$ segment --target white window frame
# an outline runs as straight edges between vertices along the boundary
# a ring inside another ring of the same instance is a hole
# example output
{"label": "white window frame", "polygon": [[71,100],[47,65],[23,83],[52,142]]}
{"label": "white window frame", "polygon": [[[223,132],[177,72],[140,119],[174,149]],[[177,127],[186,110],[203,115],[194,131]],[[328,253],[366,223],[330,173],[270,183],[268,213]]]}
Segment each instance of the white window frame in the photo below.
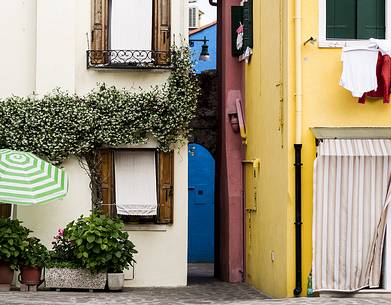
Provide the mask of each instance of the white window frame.
{"label": "white window frame", "polygon": [[[319,31],[318,46],[321,48],[340,48],[346,46],[358,46],[363,45],[363,46],[368,44],[368,40],[326,40],[326,0],[319,0]],[[391,35],[390,31],[391,27],[391,0],[385,0],[385,35],[386,39],[391,39]]]}

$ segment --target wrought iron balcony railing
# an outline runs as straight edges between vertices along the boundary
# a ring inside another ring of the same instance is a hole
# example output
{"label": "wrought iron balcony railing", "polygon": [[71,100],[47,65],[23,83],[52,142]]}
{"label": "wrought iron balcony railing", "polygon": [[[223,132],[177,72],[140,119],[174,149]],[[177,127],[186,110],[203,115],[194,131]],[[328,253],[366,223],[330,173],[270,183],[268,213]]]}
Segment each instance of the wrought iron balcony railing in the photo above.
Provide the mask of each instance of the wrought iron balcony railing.
{"label": "wrought iron balcony railing", "polygon": [[171,67],[170,58],[170,52],[163,51],[141,50],[87,50],[87,68],[108,69],[168,69]]}

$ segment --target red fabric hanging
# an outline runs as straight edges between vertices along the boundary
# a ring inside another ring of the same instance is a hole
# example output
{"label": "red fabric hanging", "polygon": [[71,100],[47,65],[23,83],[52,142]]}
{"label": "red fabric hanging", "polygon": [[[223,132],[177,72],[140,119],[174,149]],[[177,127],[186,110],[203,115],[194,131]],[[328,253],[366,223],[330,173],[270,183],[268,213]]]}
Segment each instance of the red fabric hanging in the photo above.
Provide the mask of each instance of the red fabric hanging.
{"label": "red fabric hanging", "polygon": [[376,71],[378,86],[377,90],[365,93],[360,99],[359,97],[359,103],[365,104],[366,97],[377,98],[383,98],[383,103],[389,103],[390,99],[391,77],[391,57],[388,55],[383,55],[379,51],[377,66]]}

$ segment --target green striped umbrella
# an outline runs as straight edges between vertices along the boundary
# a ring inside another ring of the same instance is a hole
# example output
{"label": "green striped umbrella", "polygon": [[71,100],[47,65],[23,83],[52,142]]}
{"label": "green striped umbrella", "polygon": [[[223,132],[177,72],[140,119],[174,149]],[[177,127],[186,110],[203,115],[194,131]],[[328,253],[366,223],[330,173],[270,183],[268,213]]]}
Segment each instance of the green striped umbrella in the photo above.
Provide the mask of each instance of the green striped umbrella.
{"label": "green striped umbrella", "polygon": [[64,170],[60,169],[53,165],[37,157],[32,153],[17,151],[6,149],[0,149],[0,202],[4,203],[25,205],[45,203],[62,198],[68,193],[68,177]]}

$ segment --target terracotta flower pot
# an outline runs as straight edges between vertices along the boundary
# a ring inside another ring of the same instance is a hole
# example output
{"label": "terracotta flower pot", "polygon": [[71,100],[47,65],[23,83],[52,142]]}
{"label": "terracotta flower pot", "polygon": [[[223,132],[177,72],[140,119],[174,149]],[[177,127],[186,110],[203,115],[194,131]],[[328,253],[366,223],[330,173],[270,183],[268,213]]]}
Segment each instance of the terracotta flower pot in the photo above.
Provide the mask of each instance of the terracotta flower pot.
{"label": "terracotta flower pot", "polygon": [[39,267],[22,266],[20,269],[20,273],[19,278],[20,283],[28,285],[37,285],[39,286],[42,282],[41,277],[41,273],[42,269],[43,268]]}
{"label": "terracotta flower pot", "polygon": [[5,284],[10,285],[12,282],[14,274],[14,271],[11,269],[9,264],[0,262],[0,284]]}

